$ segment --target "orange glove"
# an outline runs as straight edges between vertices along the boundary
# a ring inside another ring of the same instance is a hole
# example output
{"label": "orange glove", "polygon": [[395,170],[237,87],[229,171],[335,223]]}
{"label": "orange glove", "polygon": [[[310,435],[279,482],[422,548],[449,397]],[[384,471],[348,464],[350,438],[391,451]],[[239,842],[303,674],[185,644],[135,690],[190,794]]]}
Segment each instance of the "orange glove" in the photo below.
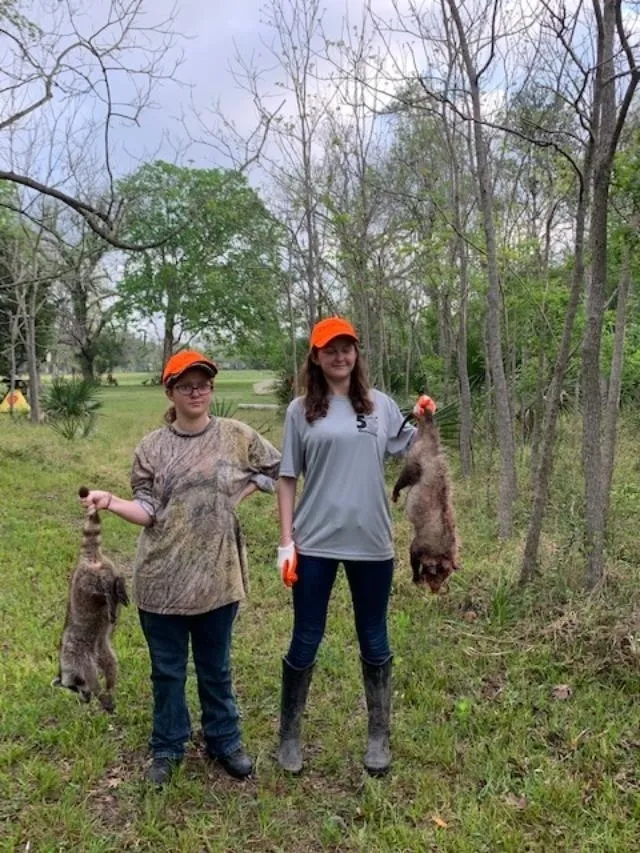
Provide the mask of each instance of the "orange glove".
{"label": "orange glove", "polygon": [[413,415],[418,418],[424,416],[426,412],[434,414],[437,408],[435,401],[427,395],[421,395],[416,402],[413,409]]}
{"label": "orange glove", "polygon": [[290,542],[287,546],[282,546],[278,547],[277,558],[277,563],[284,585],[289,588],[293,586],[293,584],[297,582],[298,578],[296,571],[297,563],[297,556],[294,543]]}

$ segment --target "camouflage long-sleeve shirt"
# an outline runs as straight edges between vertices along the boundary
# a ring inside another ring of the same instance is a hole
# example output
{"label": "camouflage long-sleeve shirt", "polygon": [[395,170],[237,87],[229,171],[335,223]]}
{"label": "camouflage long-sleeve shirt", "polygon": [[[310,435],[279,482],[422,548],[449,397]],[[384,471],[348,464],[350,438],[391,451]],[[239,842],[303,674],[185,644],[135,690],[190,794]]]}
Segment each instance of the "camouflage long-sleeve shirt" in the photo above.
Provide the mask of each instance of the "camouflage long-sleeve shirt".
{"label": "camouflage long-sleeve shirt", "polygon": [[235,507],[244,489],[253,481],[262,491],[273,492],[280,459],[279,451],[246,424],[232,419],[212,418],[204,430],[196,435],[180,433],[174,426],[158,429],[144,438],[135,450],[131,481],[134,497],[153,517],[153,524],[143,529],[139,539],[133,574],[133,598],[140,609],[163,614],[195,614],[209,611],[244,598],[248,589],[246,550]]}

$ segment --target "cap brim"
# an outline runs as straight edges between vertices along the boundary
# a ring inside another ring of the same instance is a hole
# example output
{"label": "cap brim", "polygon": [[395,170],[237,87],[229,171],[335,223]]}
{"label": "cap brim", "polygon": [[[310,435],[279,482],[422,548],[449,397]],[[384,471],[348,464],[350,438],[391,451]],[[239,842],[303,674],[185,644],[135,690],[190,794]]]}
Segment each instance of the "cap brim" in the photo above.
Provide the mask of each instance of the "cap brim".
{"label": "cap brim", "polygon": [[213,378],[217,374],[218,370],[216,366],[211,363],[205,362],[195,362],[185,367],[180,371],[165,378],[163,384],[167,385],[174,382],[182,375],[189,370],[195,368],[201,369]]}
{"label": "cap brim", "polygon": [[210,376],[215,376],[218,371],[217,367],[211,363],[207,362],[196,362],[186,369],[194,368],[198,368],[202,369],[206,372],[208,372]]}
{"label": "cap brim", "polygon": [[321,337],[312,343],[311,347],[322,348],[332,341],[338,338],[343,337],[349,338],[357,343],[359,342],[358,337],[354,335],[347,332],[341,332],[337,333],[329,334],[327,336]]}

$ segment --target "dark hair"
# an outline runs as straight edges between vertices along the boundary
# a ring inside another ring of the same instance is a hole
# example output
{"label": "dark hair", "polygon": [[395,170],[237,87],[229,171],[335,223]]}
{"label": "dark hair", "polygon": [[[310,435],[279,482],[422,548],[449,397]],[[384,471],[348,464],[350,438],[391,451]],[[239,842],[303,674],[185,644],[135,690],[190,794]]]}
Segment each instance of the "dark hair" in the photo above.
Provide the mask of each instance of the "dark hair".
{"label": "dark hair", "polygon": [[164,422],[168,425],[170,425],[175,422],[177,418],[177,414],[176,410],[175,405],[172,404],[165,413],[163,417]]}
{"label": "dark hair", "polygon": [[[329,387],[321,367],[314,360],[316,353],[316,348],[311,349],[302,367],[300,377],[300,386],[305,389],[304,402],[306,421],[310,424],[327,415],[329,404]],[[373,410],[373,405],[369,394],[370,386],[358,345],[354,341],[354,346],[356,350],[356,361],[350,377],[350,383],[348,395],[354,410],[358,414],[371,414]]]}

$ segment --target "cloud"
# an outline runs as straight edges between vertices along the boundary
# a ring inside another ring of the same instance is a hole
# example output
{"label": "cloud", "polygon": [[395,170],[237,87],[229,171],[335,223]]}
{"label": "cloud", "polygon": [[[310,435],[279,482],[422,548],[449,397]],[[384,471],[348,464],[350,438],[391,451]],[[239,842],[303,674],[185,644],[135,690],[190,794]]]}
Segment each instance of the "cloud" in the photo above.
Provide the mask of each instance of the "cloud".
{"label": "cloud", "polygon": [[[218,104],[227,119],[235,124],[241,133],[248,134],[255,128],[257,118],[250,95],[235,82],[232,73],[237,53],[247,62],[251,62],[258,68],[265,69],[264,80],[272,94],[274,108],[284,97],[288,102],[283,111],[293,110],[292,98],[275,84],[283,74],[274,69],[276,60],[267,47],[274,40],[274,33],[265,21],[264,5],[252,0],[235,0],[228,2],[197,0],[181,0],[176,11],[175,30],[181,34],[180,47],[184,53],[184,60],[177,74],[178,81],[160,83],[154,94],[156,108],[145,112],[140,128],[125,134],[127,152],[143,161],[152,150],[169,159],[174,159],[176,142],[185,138],[180,116],[189,113],[192,105],[204,116]],[[341,38],[346,15],[352,27],[360,25],[365,7],[363,0],[327,0],[322,4],[324,29],[329,39]],[[194,145],[188,154],[196,166],[230,165],[210,148]],[[383,21],[394,16],[393,0],[379,0],[373,4],[375,14]],[[153,13],[170,13],[172,6],[171,0],[156,0]],[[401,0],[400,7],[409,7],[409,0]],[[323,84],[314,84],[319,92]],[[212,123],[213,117],[204,120]]]}

